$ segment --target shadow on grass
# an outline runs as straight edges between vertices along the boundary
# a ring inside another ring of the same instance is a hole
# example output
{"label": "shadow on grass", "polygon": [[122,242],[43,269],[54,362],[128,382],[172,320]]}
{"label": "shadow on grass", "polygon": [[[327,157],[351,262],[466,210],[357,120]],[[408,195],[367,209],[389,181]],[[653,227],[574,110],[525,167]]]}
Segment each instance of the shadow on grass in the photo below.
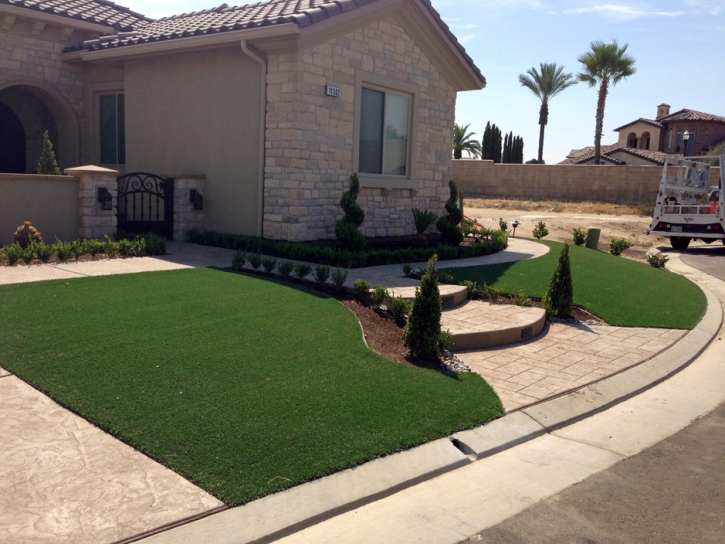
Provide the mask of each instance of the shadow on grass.
{"label": "shadow on grass", "polygon": [[335,298],[304,281],[297,278],[284,279],[267,273],[263,271],[254,272],[246,270],[238,271],[230,268],[212,267],[207,267],[211,270],[219,272],[241,275],[276,284],[288,287],[322,299]]}

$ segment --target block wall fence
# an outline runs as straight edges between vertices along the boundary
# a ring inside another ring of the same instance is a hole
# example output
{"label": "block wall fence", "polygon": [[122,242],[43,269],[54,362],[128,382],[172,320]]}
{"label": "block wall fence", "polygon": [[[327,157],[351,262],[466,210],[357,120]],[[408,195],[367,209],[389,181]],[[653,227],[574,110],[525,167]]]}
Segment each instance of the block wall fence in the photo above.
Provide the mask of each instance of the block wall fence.
{"label": "block wall fence", "polygon": [[[609,202],[654,203],[663,167],[657,166],[603,166],[581,165],[539,165],[495,164],[490,160],[452,160],[452,178],[464,194],[525,199],[549,199],[565,201],[578,201],[585,200]],[[719,168],[713,167],[710,174],[710,185],[719,184]]]}

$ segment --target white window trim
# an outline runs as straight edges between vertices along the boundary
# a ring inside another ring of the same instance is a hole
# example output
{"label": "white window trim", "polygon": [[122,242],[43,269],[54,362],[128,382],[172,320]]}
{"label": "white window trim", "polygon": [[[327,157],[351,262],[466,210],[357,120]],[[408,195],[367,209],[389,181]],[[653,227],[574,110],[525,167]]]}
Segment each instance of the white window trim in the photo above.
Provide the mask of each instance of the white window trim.
{"label": "white window trim", "polygon": [[[419,182],[416,178],[417,162],[417,107],[419,98],[420,88],[416,85],[386,77],[357,70],[356,76],[353,151],[353,171],[358,173],[361,187],[392,189],[419,189]],[[362,93],[363,87],[410,96],[409,130],[407,172],[404,176],[378,174],[359,173],[359,157]]]}

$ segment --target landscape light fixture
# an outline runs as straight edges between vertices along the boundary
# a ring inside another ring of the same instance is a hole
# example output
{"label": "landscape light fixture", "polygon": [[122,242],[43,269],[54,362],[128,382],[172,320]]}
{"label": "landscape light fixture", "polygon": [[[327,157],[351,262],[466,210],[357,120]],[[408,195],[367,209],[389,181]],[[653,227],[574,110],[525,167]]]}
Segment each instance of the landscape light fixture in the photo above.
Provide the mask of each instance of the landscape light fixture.
{"label": "landscape light fixture", "polygon": [[193,205],[194,211],[203,211],[203,196],[199,191],[195,189],[190,189],[190,201]]}
{"label": "landscape light fixture", "polygon": [[111,194],[108,189],[100,186],[97,190],[97,200],[101,205],[101,210],[108,211],[113,209],[113,199]]}
{"label": "landscape light fixture", "polygon": [[683,134],[683,156],[686,157],[687,155],[688,142],[690,137],[690,134],[686,129]]}
{"label": "landscape light fixture", "polygon": [[512,223],[513,231],[512,237],[515,238],[515,232],[516,228],[521,224],[516,220],[515,219]]}

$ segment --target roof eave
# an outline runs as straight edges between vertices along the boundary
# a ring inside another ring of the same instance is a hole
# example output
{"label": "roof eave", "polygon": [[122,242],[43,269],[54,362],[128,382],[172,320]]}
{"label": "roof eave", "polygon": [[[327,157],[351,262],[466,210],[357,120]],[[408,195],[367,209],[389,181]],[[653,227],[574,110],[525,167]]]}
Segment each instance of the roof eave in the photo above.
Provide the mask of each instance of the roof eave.
{"label": "roof eave", "polygon": [[119,30],[111,25],[104,25],[96,23],[92,23],[60,15],[50,14],[42,11],[12,6],[5,4],[0,4],[0,14],[6,14],[14,17],[30,19],[55,25],[104,34],[115,33]]}

